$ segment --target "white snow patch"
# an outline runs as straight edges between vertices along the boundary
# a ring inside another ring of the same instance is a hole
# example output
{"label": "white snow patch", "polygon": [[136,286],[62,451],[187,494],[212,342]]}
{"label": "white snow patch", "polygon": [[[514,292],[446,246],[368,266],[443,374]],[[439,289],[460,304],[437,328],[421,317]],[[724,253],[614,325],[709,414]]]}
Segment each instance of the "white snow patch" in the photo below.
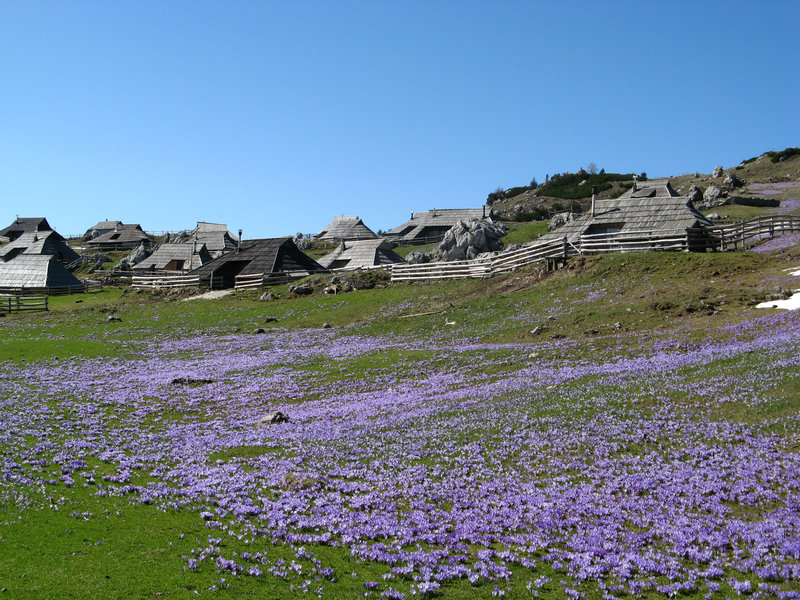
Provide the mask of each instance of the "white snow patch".
{"label": "white snow patch", "polygon": [[229,289],[227,290],[215,290],[199,295],[183,299],[185,301],[200,299],[216,299],[224,297],[232,293],[234,291]]}

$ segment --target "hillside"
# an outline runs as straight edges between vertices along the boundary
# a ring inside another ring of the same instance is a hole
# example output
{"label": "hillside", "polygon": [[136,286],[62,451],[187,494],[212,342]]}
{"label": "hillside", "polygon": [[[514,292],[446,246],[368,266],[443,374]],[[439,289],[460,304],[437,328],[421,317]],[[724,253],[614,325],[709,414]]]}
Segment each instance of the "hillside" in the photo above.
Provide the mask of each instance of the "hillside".
{"label": "hillside", "polygon": [[[632,174],[604,173],[593,174],[582,170],[577,173],[566,173],[555,176],[549,181],[535,187],[527,186],[510,188],[506,190],[493,192],[488,199],[497,218],[508,221],[527,221],[544,219],[555,213],[563,211],[583,212],[589,208],[592,185],[597,185],[597,198],[616,198],[630,188],[633,182]],[[669,177],[675,190],[680,194],[686,194],[692,186],[697,186],[703,193],[709,185],[716,185],[729,194],[747,197],[757,197],[764,193],[759,184],[775,183],[800,182],[800,154],[791,148],[779,152],[772,151],[744,160],[738,165],[725,168],[720,176],[713,177],[712,172],[678,175],[664,174],[657,177]],[[735,175],[742,185],[724,184],[726,175]],[[758,211],[744,211],[747,216]]]}

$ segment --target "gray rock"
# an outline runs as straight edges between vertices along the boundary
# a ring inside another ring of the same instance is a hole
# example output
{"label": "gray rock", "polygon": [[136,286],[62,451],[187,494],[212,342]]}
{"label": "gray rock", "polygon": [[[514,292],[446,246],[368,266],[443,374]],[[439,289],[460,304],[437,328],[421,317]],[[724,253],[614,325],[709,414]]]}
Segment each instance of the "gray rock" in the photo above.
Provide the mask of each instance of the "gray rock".
{"label": "gray rock", "polygon": [[305,238],[295,239],[294,241],[296,246],[301,250],[306,250],[312,247],[312,240]]}
{"label": "gray rock", "polygon": [[700,189],[696,185],[692,185],[689,190],[687,194],[688,199],[692,204],[696,204],[700,203],[703,199],[703,194]]}
{"label": "gray rock", "polygon": [[108,322],[121,322],[122,320],[119,316],[113,315],[111,315],[106,318],[107,323]]}
{"label": "gray rock", "polygon": [[728,203],[727,198],[727,192],[724,192],[722,189],[715,185],[710,185],[703,194],[703,202],[696,208],[707,209],[725,205]]}
{"label": "gray rock", "polygon": [[429,263],[431,259],[429,254],[418,251],[410,252],[406,257],[406,262],[409,264],[420,264]]}
{"label": "gray rock", "polygon": [[287,423],[290,421],[289,416],[279,411],[272,411],[260,419],[258,425],[274,424]]}
{"label": "gray rock", "polygon": [[325,322],[322,326],[323,329],[330,329],[332,327],[329,323]]}
{"label": "gray rock", "polygon": [[309,295],[313,293],[313,291],[311,287],[305,284],[301,284],[297,285],[293,285],[289,287],[289,292],[299,295]]}
{"label": "gray rock", "polygon": [[265,323],[269,323],[278,322],[278,320],[276,317],[268,316],[269,317],[265,317],[264,321]]}
{"label": "gray rock", "polygon": [[127,265],[133,266],[139,263],[148,257],[152,252],[142,243],[131,251],[123,260]]}
{"label": "gray rock", "polygon": [[717,212],[713,212],[706,215],[706,218],[712,221],[720,219],[720,215]]}
{"label": "gray rock", "polygon": [[255,330],[254,328],[253,334],[262,334],[266,333],[266,330],[263,328],[256,328]]}
{"label": "gray rock", "polygon": [[742,187],[742,182],[737,178],[735,174],[731,173],[724,178],[723,182],[725,185],[729,185],[733,187]]}
{"label": "gray rock", "polygon": [[548,225],[548,229],[552,231],[553,230],[562,225],[573,220],[575,216],[569,212],[562,212],[554,215],[551,218]]}
{"label": "gray rock", "polygon": [[263,294],[259,297],[260,302],[261,301],[270,301],[275,300],[275,295],[271,292],[267,292]]}
{"label": "gray rock", "polygon": [[530,329],[530,333],[533,335],[538,335],[542,333],[547,330],[547,327],[543,325],[539,325],[535,327],[531,331]]}
{"label": "gray rock", "polygon": [[712,173],[712,177],[714,178],[718,178],[722,176],[724,171],[723,167],[721,166],[716,166]]}
{"label": "gray rock", "polygon": [[338,288],[334,285],[330,286],[328,286],[324,289],[324,293],[328,295],[333,295],[337,294]]}
{"label": "gray rock", "polygon": [[507,227],[500,223],[495,223],[485,219],[472,218],[458,221],[445,235],[442,241],[431,254],[431,258],[435,260],[452,261],[476,258],[481,253],[501,250],[503,246],[501,239],[507,231]]}

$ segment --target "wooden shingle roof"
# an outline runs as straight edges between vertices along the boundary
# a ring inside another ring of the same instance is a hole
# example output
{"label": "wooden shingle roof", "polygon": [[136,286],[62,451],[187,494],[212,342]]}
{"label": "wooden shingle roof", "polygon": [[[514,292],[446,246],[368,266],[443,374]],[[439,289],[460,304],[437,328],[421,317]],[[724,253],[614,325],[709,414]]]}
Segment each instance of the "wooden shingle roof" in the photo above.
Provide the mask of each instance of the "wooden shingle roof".
{"label": "wooden shingle roof", "polygon": [[0,288],[23,288],[76,287],[83,284],[52,256],[48,255],[27,255],[23,254],[7,262],[0,262]]}
{"label": "wooden shingle roof", "polygon": [[608,227],[622,232],[670,230],[683,230],[702,226],[710,227],[714,224],[692,207],[688,197],[678,195],[671,187],[667,178],[637,183],[636,190],[631,189],[617,199],[597,200],[595,204],[595,216],[587,213],[581,215],[542,237],[541,240],[566,238],[573,243],[580,235]]}
{"label": "wooden shingle roof", "polygon": [[336,249],[319,260],[319,264],[326,268],[335,269],[350,269],[365,268],[400,263],[405,263],[404,259],[394,252],[388,242],[382,239],[356,240],[342,242]]}
{"label": "wooden shingle roof", "polygon": [[457,209],[435,209],[424,212],[413,213],[409,221],[386,232],[387,236],[410,240],[421,237],[426,237],[426,230],[438,230],[445,231],[449,229],[459,221],[475,218],[480,219],[487,218],[491,219],[491,212],[484,207],[479,208]]}
{"label": "wooden shingle roof", "polygon": [[161,270],[166,269],[180,260],[183,264],[175,269],[188,271],[197,268],[210,261],[211,257],[204,244],[186,243],[167,243],[159,245],[151,255],[133,267],[133,271],[146,270]]}
{"label": "wooden shingle roof", "polygon": [[249,275],[296,271],[306,271],[310,272],[324,270],[322,266],[299,250],[290,237],[257,239],[243,241],[239,251],[231,251],[215,259],[192,271],[192,275],[198,275],[204,282],[224,268],[235,269],[237,275]]}
{"label": "wooden shingle roof", "polygon": [[79,254],[70,248],[62,236],[54,231],[32,231],[24,233],[0,249],[0,259],[9,261],[12,257],[24,254],[29,255],[37,254],[55,256],[60,262],[70,262],[79,258]]}
{"label": "wooden shingle roof", "polygon": [[324,240],[354,240],[371,239],[378,238],[376,234],[366,226],[358,216],[335,216],[327,226],[314,237]]}
{"label": "wooden shingle roof", "polygon": [[8,237],[11,241],[15,239],[25,232],[42,231],[52,230],[46,219],[41,217],[31,218],[18,218],[12,224],[5,228],[0,230],[0,236]]}
{"label": "wooden shingle roof", "polygon": [[192,239],[196,239],[197,242],[204,244],[209,252],[213,255],[223,252],[232,250],[236,248],[237,241],[233,234],[228,230],[227,225],[214,223],[202,222],[198,222],[196,228],[193,232]]}
{"label": "wooden shingle roof", "polygon": [[124,224],[116,227],[116,229],[91,240],[87,243],[91,246],[99,247],[121,245],[137,245],[143,241],[152,242],[153,238],[142,230],[139,224]]}

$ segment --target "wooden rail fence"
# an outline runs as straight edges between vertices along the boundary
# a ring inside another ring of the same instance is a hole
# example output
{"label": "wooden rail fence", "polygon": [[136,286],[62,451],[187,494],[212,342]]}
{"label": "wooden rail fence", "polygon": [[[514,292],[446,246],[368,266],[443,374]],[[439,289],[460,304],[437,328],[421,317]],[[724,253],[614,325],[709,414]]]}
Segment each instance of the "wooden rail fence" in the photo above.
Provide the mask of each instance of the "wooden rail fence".
{"label": "wooden rail fence", "polygon": [[30,296],[11,295],[7,296],[0,296],[0,312],[5,312],[9,313],[14,312],[39,311],[48,311],[48,296]]}
{"label": "wooden rail fence", "polygon": [[132,275],[131,288],[140,289],[170,288],[183,287],[200,287],[200,280],[198,276],[184,275]]}
{"label": "wooden rail fence", "polygon": [[794,216],[757,217],[737,224],[695,229],[647,230],[580,235],[574,244],[564,238],[529,245],[515,251],[507,252],[488,258],[479,258],[472,260],[406,265],[395,265],[392,270],[392,281],[452,279],[490,276],[497,273],[509,272],[521,267],[541,261],[565,260],[572,256],[581,254],[618,253],[649,251],[672,251],[745,249],[772,237],[800,230],[800,217]]}

